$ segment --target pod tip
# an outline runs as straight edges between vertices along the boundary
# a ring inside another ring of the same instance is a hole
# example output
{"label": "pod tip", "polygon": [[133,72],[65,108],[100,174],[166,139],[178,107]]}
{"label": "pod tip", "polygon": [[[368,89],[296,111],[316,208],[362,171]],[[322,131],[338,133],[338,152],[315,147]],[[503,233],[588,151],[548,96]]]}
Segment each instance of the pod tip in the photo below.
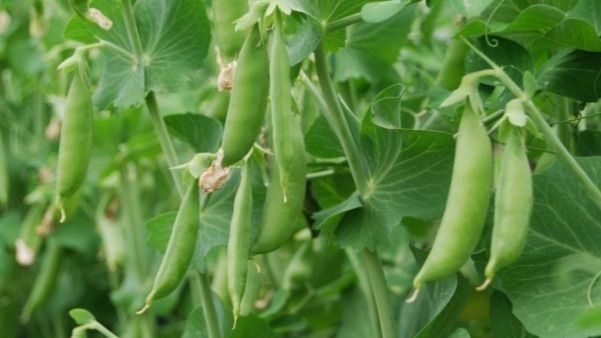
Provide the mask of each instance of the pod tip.
{"label": "pod tip", "polygon": [[417,298],[419,294],[420,290],[420,288],[416,288],[408,299],[406,299],[406,303],[413,303]]}
{"label": "pod tip", "polygon": [[477,287],[476,290],[479,291],[483,291],[490,285],[492,281],[492,277],[488,277],[484,282],[484,283]]}
{"label": "pod tip", "polygon": [[147,302],[142,309],[141,309],[137,311],[136,312],[137,315],[141,315],[147,311],[150,307],[151,306],[150,303]]}

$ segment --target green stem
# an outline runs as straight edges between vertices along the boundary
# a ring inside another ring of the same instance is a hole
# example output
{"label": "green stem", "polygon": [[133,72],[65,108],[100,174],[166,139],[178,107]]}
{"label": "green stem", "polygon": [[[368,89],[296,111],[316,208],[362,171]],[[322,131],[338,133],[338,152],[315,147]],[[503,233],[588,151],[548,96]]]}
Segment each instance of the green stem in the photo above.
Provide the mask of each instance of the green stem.
{"label": "green stem", "polygon": [[333,21],[327,24],[325,28],[326,33],[334,31],[339,29],[344,28],[350,25],[361,22],[363,21],[361,15],[361,13],[357,13],[350,15]]}
{"label": "green stem", "polygon": [[394,331],[394,325],[392,319],[392,314],[387,285],[381,264],[377,254],[365,249],[363,252],[363,263],[369,279],[370,288],[374,298],[377,312],[378,320],[382,338],[392,338],[395,336]]}
{"label": "green stem", "polygon": [[[163,119],[158,109],[158,106],[154,92],[151,91],[146,97],[146,105],[152,121],[154,128],[159,140],[159,142],[164,153],[168,164],[170,168],[177,166],[178,164],[177,154],[172,143]],[[185,194],[181,182],[174,170],[169,170],[174,181],[175,186],[181,198]]]}
{"label": "green stem", "polygon": [[93,328],[95,329],[108,338],[119,338],[118,336],[113,333],[101,324],[98,322],[93,322]]}
{"label": "green stem", "polygon": [[128,51],[120,46],[117,45],[109,41],[104,40],[100,40],[100,42],[96,44],[89,45],[82,47],[82,51],[86,51],[90,49],[98,47],[101,48],[105,48],[111,51],[125,59],[133,63],[137,62],[136,61],[136,57]]}
{"label": "green stem", "polygon": [[197,271],[195,271],[194,275],[201,300],[203,309],[203,313],[208,334],[209,338],[221,338],[221,332],[219,328],[219,324],[216,313],[213,300],[212,294],[209,283],[207,280],[205,275]]}
{"label": "green stem", "polygon": [[137,280],[142,282],[146,275],[146,271],[144,255],[144,234],[140,232],[142,224],[139,205],[139,196],[137,186],[137,179],[133,165],[124,163],[120,168],[121,191],[123,207],[122,209],[125,215],[126,225],[124,229],[127,240],[131,245],[128,246],[130,251],[127,256],[131,261],[136,272]]}
{"label": "green stem", "polygon": [[523,90],[494,62],[464,38],[464,42],[477,54],[482,58],[492,67],[495,74],[499,79],[516,97],[521,99],[530,113],[529,115],[535,125],[541,132],[551,147],[557,154],[559,158],[577,178],[583,186],[589,196],[597,206],[601,209],[601,192],[595,184],[578,163],[566,148],[553,130],[545,120],[542,113]]}
{"label": "green stem", "polygon": [[323,44],[320,44],[315,51],[315,59],[316,69],[323,97],[326,107],[324,111],[324,115],[333,129],[341,144],[348,161],[357,189],[362,196],[365,195],[368,189],[368,177],[369,171],[366,161],[360,148],[348,125],[341,106],[336,96],[333,84],[329,76]]}
{"label": "green stem", "polygon": [[[566,148],[571,152],[573,151],[572,127],[570,123],[558,123],[556,125],[558,136]],[[566,121],[572,118],[572,113],[571,100],[567,98],[562,98],[560,102],[561,107],[559,110],[558,121]]]}
{"label": "green stem", "polygon": [[377,305],[370,284],[369,272],[365,269],[365,265],[356,253],[350,249],[345,249],[345,252],[358,278],[359,285],[367,303],[371,332],[374,333],[373,337],[382,337],[379,324]]}
{"label": "green stem", "polygon": [[122,4],[124,15],[124,19],[126,28],[130,43],[131,43],[138,61],[142,60],[143,50],[139,33],[136,24],[132,5],[130,0],[122,0]]}

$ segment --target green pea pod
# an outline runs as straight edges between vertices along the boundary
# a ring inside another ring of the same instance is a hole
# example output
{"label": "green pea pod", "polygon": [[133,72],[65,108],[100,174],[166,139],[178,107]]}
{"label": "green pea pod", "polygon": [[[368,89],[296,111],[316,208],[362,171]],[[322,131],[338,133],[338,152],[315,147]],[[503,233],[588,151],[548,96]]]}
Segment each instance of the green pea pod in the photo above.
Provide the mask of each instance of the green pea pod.
{"label": "green pea pod", "polygon": [[228,166],[242,159],[251,149],[260,131],[264,117],[267,103],[269,76],[268,58],[266,44],[261,41],[259,29],[255,26],[249,33],[242,47],[238,61],[233,83],[223,135],[221,148],[224,154],[222,165]]}
{"label": "green pea pod", "polygon": [[272,160],[270,182],[268,188],[261,222],[262,226],[258,237],[253,244],[251,252],[255,254],[267,253],[276,250],[286,242],[292,234],[301,212],[304,202],[306,178],[306,169],[303,134],[301,128],[300,116],[294,115],[292,122],[292,127],[288,136],[288,141],[292,144],[294,151],[290,163],[289,179],[287,189],[288,199],[284,202],[284,193],[280,185],[280,177],[278,168]]}
{"label": "green pea pod", "polygon": [[92,114],[93,110],[90,90],[86,81],[80,73],[76,72],[68,91],[62,127],[59,148],[57,174],[57,197],[58,203],[61,208],[64,201],[73,195],[79,188],[84,181],[91,154],[92,142],[92,133],[93,125]]}
{"label": "green pea pod", "polygon": [[41,223],[46,205],[45,203],[39,203],[32,206],[28,211],[21,226],[20,232],[15,244],[16,255],[16,259],[19,264],[27,266],[34,263],[38,251],[42,242],[42,236],[38,233],[37,228]]}
{"label": "green pea pod", "polygon": [[450,189],[440,227],[433,244],[432,249],[413,283],[417,290],[426,282],[440,279],[453,275],[468,260],[480,237],[488,210],[490,190],[493,175],[492,156],[492,147],[486,129],[480,121],[478,116],[472,109],[470,104],[466,103],[458,131]]}
{"label": "green pea pod", "polygon": [[235,21],[244,15],[248,10],[248,3],[244,0],[213,0],[212,3],[214,27],[214,34],[216,42],[222,56],[228,61],[234,59],[244,41],[244,33],[240,31],[235,31]]}
{"label": "green pea pod", "polygon": [[33,311],[44,304],[54,289],[60,269],[62,252],[60,246],[53,241],[48,241],[48,247],[43,259],[40,271],[36,278],[31,292],[27,300],[22,313],[22,321],[28,321]]}
{"label": "green pea pod", "polygon": [[9,185],[10,183],[8,170],[8,166],[3,139],[2,135],[0,130],[0,208],[6,208],[8,204],[9,192]]}
{"label": "green pea pod", "polygon": [[485,270],[487,281],[483,285],[482,289],[488,285],[497,271],[512,264],[521,254],[526,242],[533,202],[533,195],[531,171],[523,138],[523,130],[512,126],[508,131],[505,147],[502,156],[500,180],[495,198],[495,210],[491,249],[491,255]]}
{"label": "green pea pod", "polygon": [[229,295],[227,281],[227,247],[220,247],[218,257],[214,271],[212,283],[211,287],[213,291],[218,295],[221,301],[225,303],[229,300]]}
{"label": "green pea pod", "polygon": [[228,290],[232,304],[232,309],[235,323],[240,314],[241,301],[243,296],[246,283],[247,265],[249,257],[250,235],[252,215],[252,188],[249,164],[245,160],[242,166],[240,183],[234,201],[234,207],[230,225],[229,239],[227,249],[228,262],[227,265],[228,272],[227,277]]}
{"label": "green pea pod", "polygon": [[145,306],[137,314],[143,313],[151,305],[153,300],[165,297],[171,293],[177,287],[184,277],[192,258],[196,244],[200,222],[199,217],[199,193],[198,184],[195,179],[188,189],[180,205],[170,237],[167,246],[166,251],[154,280],[152,289],[147,297]]}
{"label": "green pea pod", "polygon": [[293,145],[288,140],[291,130],[294,126],[293,119],[294,117],[291,108],[291,86],[289,72],[289,61],[287,51],[280,25],[281,26],[278,15],[276,15],[276,21],[270,53],[270,69],[269,90],[273,135],[273,146],[280,179],[280,185],[282,188],[284,201],[287,201],[287,188],[289,177],[290,167],[293,163],[292,159],[295,155]]}
{"label": "green pea pod", "polygon": [[254,262],[249,260],[247,266],[247,275],[246,284],[243,297],[241,301],[240,312],[240,316],[249,316],[253,311],[255,307],[254,305],[257,298],[259,294],[261,286],[261,277],[259,272],[258,267]]}

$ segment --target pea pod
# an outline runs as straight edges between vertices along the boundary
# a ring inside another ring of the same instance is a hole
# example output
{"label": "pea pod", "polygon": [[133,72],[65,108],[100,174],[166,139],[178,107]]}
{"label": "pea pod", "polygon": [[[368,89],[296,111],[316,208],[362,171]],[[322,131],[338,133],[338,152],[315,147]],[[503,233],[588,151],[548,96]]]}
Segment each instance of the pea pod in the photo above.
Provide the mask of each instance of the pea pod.
{"label": "pea pod", "polygon": [[468,260],[480,237],[485,221],[488,209],[490,190],[493,175],[492,156],[492,146],[485,127],[481,123],[478,116],[472,109],[470,104],[466,102],[457,137],[450,188],[442,221],[431,250],[421,269],[413,281],[414,286],[418,291],[423,283],[444,278],[453,275]]}
{"label": "pea pod", "polygon": [[59,273],[62,253],[60,246],[52,240],[48,242],[48,247],[42,262],[41,268],[37,276],[30,294],[27,300],[22,313],[22,318],[24,321],[28,321],[33,311],[45,303],[53,290]]}
{"label": "pea pod", "polygon": [[61,208],[64,201],[73,195],[79,188],[84,181],[91,154],[92,142],[92,114],[93,110],[92,106],[90,88],[80,72],[76,72],[69,89],[66,102],[61,133],[58,157],[57,180],[56,192],[58,203]]}
{"label": "pea pod", "polygon": [[513,263],[521,254],[526,242],[533,202],[532,178],[523,137],[523,129],[511,126],[507,133],[505,146],[501,160],[501,170],[498,188],[495,198],[495,210],[491,249],[491,255],[485,270],[486,282],[478,289],[484,289],[490,282],[497,271]]}
{"label": "pea pod", "polygon": [[241,299],[240,314],[242,316],[246,316],[250,315],[253,311],[255,307],[254,305],[261,288],[261,281],[260,270],[259,272],[257,264],[249,260],[247,266],[247,274],[246,283],[242,300]]}
{"label": "pea pod", "polygon": [[227,250],[228,261],[227,266],[228,273],[227,278],[228,289],[232,305],[234,320],[235,323],[240,314],[241,303],[243,296],[246,283],[247,269],[247,265],[249,257],[250,236],[252,212],[252,187],[249,167],[249,163],[245,161],[242,166],[240,183],[235,196],[233,214],[231,219],[228,245]]}
{"label": "pea pod", "polygon": [[221,148],[224,154],[222,165],[228,166],[242,159],[251,149],[260,131],[266,109],[269,79],[268,74],[269,69],[266,44],[261,41],[259,29],[256,25],[249,33],[243,45],[239,56],[236,70],[224,128]]}
{"label": "pea pod", "polygon": [[282,188],[284,201],[287,201],[287,188],[289,177],[290,167],[293,163],[294,151],[293,145],[289,142],[288,138],[294,125],[293,120],[293,114],[291,108],[291,87],[289,73],[289,59],[281,29],[281,23],[276,12],[276,20],[272,43],[270,51],[270,70],[269,89],[273,136],[273,146],[280,179],[279,183]]}
{"label": "pea pod", "polygon": [[217,45],[222,56],[228,61],[232,60],[240,50],[244,40],[244,33],[235,30],[235,21],[244,15],[248,10],[248,3],[244,0],[213,0],[212,4],[214,27],[213,31]]}
{"label": "pea pod", "polygon": [[195,179],[188,189],[180,205],[170,237],[167,246],[166,251],[154,280],[153,287],[147,297],[145,306],[137,314],[143,313],[151,305],[153,300],[167,296],[176,288],[184,277],[193,255],[197,240],[200,221],[199,218],[199,193],[197,181]]}
{"label": "pea pod", "polygon": [[277,166],[272,160],[270,181],[267,191],[265,203],[261,222],[262,226],[258,237],[254,242],[251,250],[252,254],[258,254],[270,252],[276,250],[286,242],[292,234],[301,212],[304,202],[306,178],[305,176],[306,170],[303,134],[301,128],[300,116],[293,114],[292,125],[288,139],[294,150],[293,156],[290,160],[290,165],[289,178],[287,188],[287,201],[284,201],[284,193],[280,184],[280,174]]}

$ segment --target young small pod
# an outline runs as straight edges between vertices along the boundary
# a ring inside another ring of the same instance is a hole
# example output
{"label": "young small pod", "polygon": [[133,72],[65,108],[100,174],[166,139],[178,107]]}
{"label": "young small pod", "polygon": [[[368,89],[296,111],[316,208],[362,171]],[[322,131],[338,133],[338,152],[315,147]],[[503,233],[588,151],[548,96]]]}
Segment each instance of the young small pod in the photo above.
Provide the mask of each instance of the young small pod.
{"label": "young small pod", "polygon": [[247,266],[247,273],[246,284],[243,297],[241,301],[240,310],[240,316],[249,316],[253,311],[255,302],[259,294],[261,287],[261,277],[258,265],[254,261],[249,260]]}
{"label": "young small pod", "polygon": [[76,72],[71,83],[67,96],[61,132],[58,157],[56,194],[59,207],[63,207],[64,202],[76,192],[84,181],[91,154],[92,146],[92,136],[93,124],[92,115],[93,111],[90,88],[80,72]]}
{"label": "young small pod", "polygon": [[293,122],[288,139],[294,149],[289,168],[289,178],[287,188],[287,201],[284,200],[284,193],[280,184],[280,176],[278,167],[274,161],[270,165],[271,175],[263,210],[260,233],[252,245],[251,253],[254,255],[274,251],[284,244],[291,236],[302,210],[304,202],[306,179],[306,170],[304,141],[301,126],[300,116],[294,115],[292,121]]}
{"label": "young small pod", "polygon": [[221,147],[223,154],[222,166],[229,166],[241,160],[251,149],[260,131],[263,122],[267,104],[269,81],[269,70],[267,48],[265,43],[261,41],[259,29],[256,25],[250,31],[242,47],[237,63],[223,134]]}
{"label": "young small pod", "polygon": [[281,27],[281,21],[280,16],[276,14],[275,24],[270,52],[269,85],[269,94],[270,100],[274,155],[278,168],[280,182],[283,192],[285,202],[287,199],[287,188],[289,177],[290,168],[294,154],[294,148],[288,138],[294,125],[293,120],[294,116],[291,107],[291,96],[290,69],[288,55]]}
{"label": "young small pod", "polygon": [[252,188],[250,170],[250,163],[244,161],[241,168],[241,174],[240,183],[234,199],[234,207],[230,225],[230,230],[227,251],[228,262],[227,263],[227,282],[233,313],[235,323],[240,315],[241,305],[246,283],[250,244],[250,235],[252,216]]}
{"label": "young small pod", "polygon": [[23,321],[27,322],[31,316],[32,312],[44,304],[53,290],[60,270],[62,251],[60,245],[49,239],[48,244],[40,270],[36,278],[31,292],[23,309],[21,317]]}
{"label": "young small pod", "polygon": [[494,277],[497,271],[512,264],[521,254],[526,242],[533,202],[532,177],[523,135],[524,129],[510,126],[506,136],[501,162],[500,177],[495,199],[494,212],[494,222],[490,257],[485,270],[486,281],[479,289],[485,289]]}
{"label": "young small pod", "polygon": [[421,269],[415,278],[413,284],[418,291],[424,283],[453,275],[468,260],[480,237],[484,225],[489,203],[490,191],[493,175],[492,146],[486,129],[481,122],[476,112],[472,109],[470,104],[466,102],[457,137],[451,183],[445,209],[439,229],[429,254]]}
{"label": "young small pod", "polygon": [[154,280],[153,287],[146,299],[146,303],[143,309],[137,312],[140,314],[150,307],[154,299],[162,298],[170,294],[179,284],[183,279],[191,261],[196,244],[200,222],[199,215],[200,210],[199,201],[199,190],[197,181],[195,179],[186,192],[180,205],[167,246],[166,251]]}

